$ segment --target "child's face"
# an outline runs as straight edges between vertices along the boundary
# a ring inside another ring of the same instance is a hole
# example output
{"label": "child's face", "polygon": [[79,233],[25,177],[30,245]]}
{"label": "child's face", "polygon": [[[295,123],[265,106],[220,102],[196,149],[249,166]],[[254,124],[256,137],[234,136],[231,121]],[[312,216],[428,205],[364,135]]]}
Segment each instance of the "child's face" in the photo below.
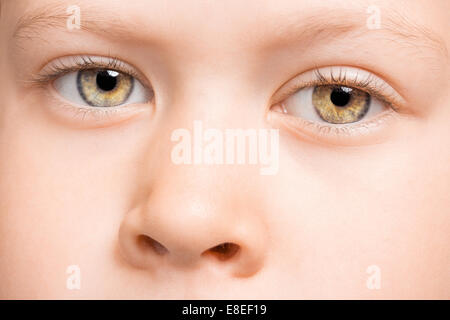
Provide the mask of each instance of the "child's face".
{"label": "child's face", "polygon": [[[248,0],[214,1],[2,0],[0,27],[0,155],[0,298],[450,298],[450,85],[449,80],[450,2],[446,0],[366,1]],[[228,163],[228,133],[239,133],[238,128],[255,134],[256,140],[249,137]],[[270,162],[264,162],[264,146],[268,146]],[[244,152],[244,161],[236,160],[239,152]]]}

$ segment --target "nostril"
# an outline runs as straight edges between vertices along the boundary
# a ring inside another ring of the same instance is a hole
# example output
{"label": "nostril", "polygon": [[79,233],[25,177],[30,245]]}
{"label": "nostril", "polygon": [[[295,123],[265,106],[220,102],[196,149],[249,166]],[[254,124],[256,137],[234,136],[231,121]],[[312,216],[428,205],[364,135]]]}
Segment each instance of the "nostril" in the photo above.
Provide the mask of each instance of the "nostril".
{"label": "nostril", "polygon": [[214,257],[222,261],[228,260],[235,256],[238,252],[240,250],[240,246],[236,244],[228,242],[226,242],[218,245],[205,251],[202,255],[209,255]]}
{"label": "nostril", "polygon": [[161,255],[168,253],[168,252],[167,248],[157,241],[145,235],[139,235],[137,238],[138,246],[146,250],[150,249],[154,251],[156,254]]}

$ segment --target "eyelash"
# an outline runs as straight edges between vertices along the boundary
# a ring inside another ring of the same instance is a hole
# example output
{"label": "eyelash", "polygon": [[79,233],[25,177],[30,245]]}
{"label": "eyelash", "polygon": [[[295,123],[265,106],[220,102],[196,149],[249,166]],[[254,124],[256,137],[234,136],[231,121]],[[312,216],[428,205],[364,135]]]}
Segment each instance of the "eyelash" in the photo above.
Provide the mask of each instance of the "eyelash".
{"label": "eyelash", "polygon": [[[402,98],[395,94],[387,92],[388,85],[380,79],[370,73],[365,77],[358,78],[358,71],[355,77],[349,78],[344,67],[339,69],[339,76],[334,76],[331,69],[328,76],[322,73],[318,67],[312,71],[315,75],[314,80],[306,81],[298,81],[294,80],[288,81],[288,88],[277,97],[275,101],[272,101],[270,109],[276,106],[282,106],[284,100],[299,91],[307,87],[337,85],[350,87],[367,92],[370,96],[377,99],[390,110],[382,113],[369,120],[363,120],[354,124],[337,125],[323,124],[290,115],[278,113],[269,113],[282,124],[287,125],[288,129],[301,134],[312,135],[312,138],[321,140],[326,143],[341,145],[352,144],[352,139],[359,139],[363,136],[370,136],[369,131],[379,129],[398,118],[399,115],[407,115],[412,112],[403,107]],[[289,85],[291,81],[296,82]]]}
{"label": "eyelash", "polygon": [[[316,86],[331,85],[338,85],[350,87],[365,91],[373,97],[377,99],[392,110],[398,112],[403,111],[397,97],[392,94],[385,94],[386,86],[369,73],[367,77],[359,79],[357,75],[354,79],[349,79],[346,71],[341,70],[336,78],[331,71],[328,77],[317,68],[313,71],[316,79],[293,85],[278,98],[276,103],[272,103],[271,106],[278,105],[290,96],[303,88]],[[143,85],[153,91],[146,80],[132,68],[117,58],[115,57],[97,57],[106,61],[96,61],[90,56],[81,56],[71,57],[74,63],[68,64],[65,63],[63,58],[58,59],[45,67],[45,71],[33,76],[32,83],[42,87],[46,86],[62,76],[72,72],[78,72],[82,70],[105,68],[124,73],[132,76],[143,83]],[[320,135],[324,135],[347,136],[352,135],[360,128],[365,129],[382,120],[377,118],[375,121],[362,121],[358,124],[338,127],[328,125],[318,124],[307,120],[303,120],[305,125],[315,130]],[[64,108],[73,114],[73,117],[78,117],[81,113],[83,119],[91,115],[100,119],[108,117],[125,111],[122,106],[105,108],[83,107],[77,107],[70,104],[64,104]]]}
{"label": "eyelash", "polygon": [[[307,87],[330,85],[340,85],[354,88],[365,91],[373,97],[379,100],[396,111],[400,110],[399,104],[393,95],[383,94],[384,86],[377,84],[370,73],[367,78],[363,80],[356,79],[352,80],[347,79],[347,73],[340,70],[338,78],[334,78],[333,74],[330,71],[330,78],[328,78],[318,69],[314,70],[317,80],[311,81],[304,83],[300,86],[295,86],[286,92],[278,99],[278,103],[300,90]],[[146,82],[135,70],[125,65],[122,61],[115,57],[106,58],[108,63],[100,63],[95,61],[89,56],[81,56],[73,58],[81,60],[74,63],[77,65],[66,65],[61,58],[47,66],[45,73],[40,73],[33,76],[32,83],[40,85],[45,85],[52,82],[63,75],[84,70],[105,68],[124,73],[132,76],[145,84]]]}
{"label": "eyelash", "polygon": [[321,72],[320,69],[315,69],[313,72],[316,78],[315,80],[305,82],[293,86],[283,93],[276,101],[272,106],[279,104],[292,95],[304,88],[318,86],[336,85],[345,86],[361,90],[367,92],[372,97],[377,99],[383,103],[383,104],[397,112],[403,111],[401,104],[395,95],[384,93],[386,90],[386,85],[380,84],[372,74],[370,74],[366,77],[362,79],[348,79],[347,72],[341,69],[337,78],[336,78],[331,71],[328,77]]}
{"label": "eyelash", "polygon": [[70,57],[74,61],[72,65],[67,65],[62,58],[56,60],[47,66],[45,71],[33,76],[32,82],[36,84],[46,84],[53,81],[62,76],[69,73],[92,69],[109,69],[127,74],[134,77],[144,83],[146,82],[138,73],[116,57],[98,57],[107,60],[107,63],[95,61],[92,56],[80,56],[78,57]]}
{"label": "eyelash", "polygon": [[[45,66],[41,72],[33,75],[30,82],[32,86],[36,86],[40,88],[46,88],[57,79],[69,73],[92,69],[108,69],[127,74],[133,77],[142,83],[144,87],[150,90],[154,99],[153,89],[145,78],[133,68],[116,57],[92,56],[83,55],[66,57],[57,59]],[[76,106],[70,103],[64,101],[59,103],[57,108],[55,108],[55,112],[68,112],[74,118],[80,117],[84,120],[89,117],[97,121],[101,121],[121,114],[125,114],[131,108],[123,108],[123,106],[110,107],[106,108],[87,106]],[[64,60],[70,60],[69,64]]]}

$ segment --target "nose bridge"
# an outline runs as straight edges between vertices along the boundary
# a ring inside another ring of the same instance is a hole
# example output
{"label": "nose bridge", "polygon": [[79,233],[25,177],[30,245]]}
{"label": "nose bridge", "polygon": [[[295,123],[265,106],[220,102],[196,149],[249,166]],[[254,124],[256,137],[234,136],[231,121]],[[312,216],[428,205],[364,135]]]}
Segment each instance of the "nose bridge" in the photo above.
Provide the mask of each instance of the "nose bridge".
{"label": "nose bridge", "polygon": [[173,71],[174,79],[171,90],[177,93],[169,98],[170,109],[169,122],[175,124],[185,126],[191,124],[193,120],[202,120],[207,125],[218,127],[230,127],[248,124],[254,121],[255,117],[245,117],[257,111],[261,114],[260,104],[264,103],[259,96],[256,101],[252,84],[254,79],[252,72],[245,67],[246,58],[242,57],[240,53],[231,53],[213,50],[208,50],[208,54],[204,56],[198,53],[192,54],[194,58],[185,62]]}

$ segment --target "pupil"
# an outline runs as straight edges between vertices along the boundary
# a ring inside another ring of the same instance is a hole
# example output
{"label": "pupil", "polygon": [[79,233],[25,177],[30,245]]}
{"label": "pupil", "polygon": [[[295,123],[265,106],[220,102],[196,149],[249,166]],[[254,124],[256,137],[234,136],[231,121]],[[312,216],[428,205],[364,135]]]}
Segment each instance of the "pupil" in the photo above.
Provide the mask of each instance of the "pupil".
{"label": "pupil", "polygon": [[341,87],[333,89],[333,90],[330,98],[333,104],[339,107],[343,107],[347,105],[350,100],[351,96],[351,88]]}
{"label": "pupil", "polygon": [[108,91],[112,90],[116,87],[117,83],[117,77],[118,73],[117,72],[105,70],[106,71],[99,71],[97,74],[96,81],[97,85],[100,89],[104,91]]}

